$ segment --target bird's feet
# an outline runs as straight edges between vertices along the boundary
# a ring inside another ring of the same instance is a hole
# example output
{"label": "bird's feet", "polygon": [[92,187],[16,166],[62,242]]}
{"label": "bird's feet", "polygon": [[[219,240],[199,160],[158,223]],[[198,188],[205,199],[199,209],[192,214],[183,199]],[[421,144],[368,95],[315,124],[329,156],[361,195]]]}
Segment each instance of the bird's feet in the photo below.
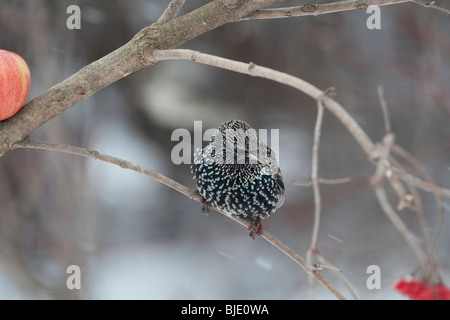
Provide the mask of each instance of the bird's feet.
{"label": "bird's feet", "polygon": [[207,202],[205,198],[203,196],[202,198],[202,213],[208,215],[210,212],[211,204]]}
{"label": "bird's feet", "polygon": [[249,231],[250,229],[250,233],[249,234],[252,239],[255,240],[255,238],[263,233],[263,228],[260,217],[257,217],[257,219],[251,222],[248,228]]}

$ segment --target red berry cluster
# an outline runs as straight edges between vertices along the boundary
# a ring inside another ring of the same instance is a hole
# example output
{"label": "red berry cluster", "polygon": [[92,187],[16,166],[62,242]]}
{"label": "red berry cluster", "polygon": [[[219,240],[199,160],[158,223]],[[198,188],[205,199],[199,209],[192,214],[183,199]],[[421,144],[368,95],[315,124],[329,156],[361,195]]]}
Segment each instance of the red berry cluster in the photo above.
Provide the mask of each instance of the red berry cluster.
{"label": "red berry cluster", "polygon": [[421,280],[413,279],[400,279],[394,284],[394,288],[399,292],[403,294],[408,296],[411,300],[450,300],[450,289],[443,284],[431,286]]}

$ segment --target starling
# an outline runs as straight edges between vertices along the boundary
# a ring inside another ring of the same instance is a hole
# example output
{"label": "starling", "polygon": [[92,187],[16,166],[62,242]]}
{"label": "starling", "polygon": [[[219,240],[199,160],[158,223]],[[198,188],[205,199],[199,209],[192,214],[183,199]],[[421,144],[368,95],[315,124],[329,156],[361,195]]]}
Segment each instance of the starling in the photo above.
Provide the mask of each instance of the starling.
{"label": "starling", "polygon": [[246,122],[239,120],[230,120],[222,124],[212,137],[209,144],[203,150],[197,150],[194,155],[194,164],[192,168],[198,191],[203,198],[202,211],[208,213],[211,205],[227,213],[241,217],[251,222],[249,227],[251,239],[255,239],[257,235],[262,234],[262,228],[261,219],[267,218],[281,206],[284,200],[284,192],[285,188],[275,155],[270,148],[258,139],[256,132]]}

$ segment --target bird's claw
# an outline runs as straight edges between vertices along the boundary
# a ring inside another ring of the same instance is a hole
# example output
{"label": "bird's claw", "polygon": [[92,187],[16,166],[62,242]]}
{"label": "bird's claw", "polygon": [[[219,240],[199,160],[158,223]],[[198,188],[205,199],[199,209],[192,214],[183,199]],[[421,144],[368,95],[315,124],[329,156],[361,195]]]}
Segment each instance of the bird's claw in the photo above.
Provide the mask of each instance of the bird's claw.
{"label": "bird's claw", "polygon": [[249,231],[250,229],[250,233],[249,234],[252,239],[255,240],[255,238],[263,233],[263,228],[260,217],[257,218],[257,219],[251,222],[248,228]]}
{"label": "bird's claw", "polygon": [[210,212],[211,204],[207,202],[205,198],[203,196],[202,198],[202,213],[208,215]]}

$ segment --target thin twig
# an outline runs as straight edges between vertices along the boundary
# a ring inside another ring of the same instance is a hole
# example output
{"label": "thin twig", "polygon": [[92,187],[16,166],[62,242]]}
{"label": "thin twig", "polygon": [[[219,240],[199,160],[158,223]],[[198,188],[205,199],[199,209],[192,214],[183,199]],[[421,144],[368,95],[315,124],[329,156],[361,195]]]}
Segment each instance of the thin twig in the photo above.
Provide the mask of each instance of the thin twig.
{"label": "thin twig", "polygon": [[[404,204],[408,207],[415,210],[419,219],[424,235],[425,240],[431,251],[432,243],[430,235],[427,221],[421,197],[417,188],[413,185],[407,183],[409,191],[400,201],[399,205]],[[390,156],[389,160],[392,164],[394,166],[405,172],[406,172],[406,168],[396,159],[392,156]],[[400,179],[392,174],[390,176],[390,181],[396,179],[397,181]],[[397,208],[398,212],[403,208]],[[395,149],[395,145],[393,148]]]}
{"label": "thin twig", "polygon": [[370,156],[372,160],[376,165],[376,170],[371,180],[372,184],[379,185],[383,180],[386,175],[387,169],[391,168],[388,160],[390,149],[394,143],[395,138],[393,133],[389,132],[383,138],[381,142],[376,145],[376,148],[373,149]]}
{"label": "thin twig", "polygon": [[443,188],[436,185],[432,183],[426,182],[412,175],[397,169],[393,168],[393,174],[402,180],[419,188],[429,192],[449,198],[450,198],[450,189]]}
{"label": "thin twig", "polygon": [[272,235],[270,233],[263,231],[263,234],[260,236],[280,250],[288,256],[300,266],[301,266],[304,271],[312,275],[316,280],[339,300],[345,300],[344,296],[332,286],[317,272],[315,267],[306,263],[300,256],[293,251],[287,246]]}
{"label": "thin twig", "polygon": [[350,0],[348,1],[342,1],[323,4],[306,4],[299,6],[281,8],[259,9],[242,18],[241,20],[267,19],[288,18],[306,16],[316,16],[320,15],[353,10],[366,10],[370,5],[383,6],[408,2],[411,0]]}
{"label": "thin twig", "polygon": [[163,13],[158,20],[157,23],[165,23],[171,20],[175,19],[181,8],[184,4],[186,0],[171,0],[169,4]]}
{"label": "thin twig", "polygon": [[390,204],[384,187],[382,184],[384,177],[392,175],[395,169],[391,165],[389,161],[390,151],[394,144],[394,136],[392,132],[388,132],[383,138],[382,142],[378,144],[372,153],[372,159],[376,164],[376,171],[371,180],[373,186],[379,202],[383,210],[388,217],[404,238],[408,244],[415,253],[419,261],[423,261],[426,255],[413,239],[408,229],[401,219],[399,218],[397,213]]}
{"label": "thin twig", "polygon": [[[396,154],[400,156],[413,166],[425,179],[429,183],[436,186],[434,180],[421,163],[414,156],[404,149],[397,145],[394,145],[392,151]],[[444,211],[441,196],[439,192],[435,191],[434,194],[439,214],[437,226],[438,226],[433,238],[432,242],[430,244],[430,251],[432,251],[436,244],[440,230],[441,230],[443,225]],[[412,184],[408,184],[412,187],[416,187]]]}
{"label": "thin twig", "polygon": [[[309,264],[299,255],[278,239],[276,237],[264,230],[260,236],[285,254],[300,266],[306,273],[310,275],[319,283],[331,293],[339,300],[345,300],[345,297],[325,280],[325,279],[316,271],[320,269],[316,266]],[[248,223],[247,221],[233,215],[230,215],[218,210],[214,207],[211,207],[216,211],[225,215],[231,219],[237,222],[245,227],[248,227]],[[329,269],[331,269],[340,270],[334,267]],[[307,278],[310,279],[310,277]]]}
{"label": "thin twig", "polygon": [[[197,191],[189,188],[161,174],[137,164],[119,158],[104,154],[96,151],[64,144],[57,144],[26,139],[23,141],[12,146],[13,149],[21,149],[28,148],[53,151],[77,155],[84,157],[109,163],[116,165],[124,169],[128,169],[145,175],[200,203],[202,202],[202,197]],[[304,259],[270,233],[263,231],[261,237],[279,249],[300,266],[306,272],[311,275],[323,286],[338,299],[342,300],[346,298],[327,282],[321,275],[317,273],[315,268],[307,264]],[[222,214],[248,228],[249,222],[232,215],[226,213],[214,207],[211,207],[216,211]]]}
{"label": "thin twig", "polygon": [[[318,154],[320,139],[321,132],[321,128],[323,120],[324,109],[321,97],[317,101],[317,106],[318,106],[316,122],[314,132],[312,152],[312,160],[311,179],[313,190],[315,210],[314,213],[314,218],[313,229],[311,239],[310,247],[307,253],[307,260],[308,264],[312,264],[312,255],[318,252],[317,244],[318,234],[320,224],[321,206],[321,197],[319,185],[318,180]],[[309,284],[310,292],[313,299],[314,297],[314,290],[313,281],[311,277],[309,277]]]}
{"label": "thin twig", "polygon": [[13,146],[13,149],[24,148],[28,148],[55,151],[77,155],[92,159],[110,163],[118,166],[122,168],[131,170],[145,175],[197,201],[201,201],[201,197],[196,195],[196,192],[173,180],[163,175],[152,170],[126,160],[100,153],[97,151],[64,144],[59,144],[37,141],[31,141],[27,139],[22,142],[18,143]]}
{"label": "thin twig", "polygon": [[384,188],[378,185],[377,184],[374,188],[377,198],[383,210],[388,217],[404,238],[409,245],[413,250],[417,257],[419,261],[424,261],[426,256],[422,249],[416,244],[408,229],[401,219],[400,219],[395,211],[390,204]]}
{"label": "thin twig", "polygon": [[294,180],[293,183],[294,185],[298,185],[304,187],[308,187],[312,186],[312,184],[311,180]]}
{"label": "thin twig", "polygon": [[[313,189],[315,207],[313,229],[310,247],[307,253],[307,263],[312,266],[312,257],[316,258],[322,264],[323,268],[326,268],[332,271],[347,287],[356,300],[360,298],[348,279],[343,275],[341,270],[333,266],[319,253],[318,246],[318,234],[320,225],[321,213],[321,196],[319,184],[320,182],[320,178],[318,173],[319,163],[319,148],[321,132],[323,121],[324,107],[322,103],[323,96],[317,100],[317,106],[318,108],[313,140],[312,156],[311,182]],[[311,298],[315,298],[314,284],[312,277],[308,277]],[[325,90],[324,96],[330,92],[329,90]]]}
{"label": "thin twig", "polygon": [[345,177],[341,178],[333,179],[319,178],[319,183],[324,184],[329,184],[327,185],[336,184],[340,184],[347,183],[352,181],[352,177]]}
{"label": "thin twig", "polygon": [[386,133],[391,132],[391,125],[388,107],[385,99],[384,96],[383,88],[380,86],[378,86],[377,89],[381,107],[382,109],[383,116],[385,125],[385,129]]}
{"label": "thin twig", "polygon": [[[323,177],[318,177],[318,179],[317,179],[319,184],[326,184],[330,185],[335,184],[340,184],[347,183],[351,181],[352,181],[352,177],[348,177],[333,179],[321,178]],[[295,185],[303,186],[308,187],[312,186],[312,184],[311,180],[306,181],[298,180],[294,180],[293,183]]]}
{"label": "thin twig", "polygon": [[[399,203],[396,210],[401,211],[405,207],[414,208],[417,214],[424,234],[425,240],[429,248],[429,251],[432,251],[432,244],[429,233],[427,220],[424,211],[420,195],[415,187],[409,184],[408,185],[411,192],[407,192],[398,177],[394,176],[389,169],[385,175],[393,188],[399,199]],[[384,96],[383,88],[379,85],[377,89],[384,120],[386,133],[388,135],[391,131],[391,124],[388,106]],[[404,172],[407,172],[396,159],[389,154],[388,154],[386,160],[392,163]],[[389,146],[389,150],[396,148],[392,141],[391,145]]]}
{"label": "thin twig", "polygon": [[[411,155],[399,147],[395,145],[391,127],[388,109],[382,89],[379,85],[378,90],[379,98],[383,113],[386,133],[381,144],[378,144],[374,152],[376,156],[372,158],[377,164],[377,170],[372,181],[375,185],[375,190],[379,201],[384,211],[416,254],[421,264],[425,262],[424,254],[409,234],[408,230],[389,203],[386,196],[385,189],[380,187],[383,177],[387,178],[393,188],[399,199],[398,210],[402,210],[404,206],[415,207],[423,231],[426,243],[428,247],[428,253],[426,260],[430,260],[430,263],[435,264],[434,249],[437,239],[438,231],[432,241],[430,239],[427,220],[425,216],[420,196],[415,185],[411,182],[411,178],[415,178],[407,173],[407,172],[394,157],[390,154],[392,150],[406,159],[418,170],[431,180],[430,186],[436,187],[434,182],[420,163]],[[411,193],[407,192],[402,184],[400,174],[409,178],[408,181],[402,180],[410,187]],[[435,193],[437,203],[439,209],[441,202],[439,196]],[[442,221],[443,214],[441,210],[440,221]],[[394,166],[390,165],[392,161]]]}
{"label": "thin twig", "polygon": [[311,239],[310,250],[313,252],[317,250],[317,246],[318,232],[320,224],[321,206],[321,197],[319,185],[318,180],[318,154],[320,139],[324,110],[321,99],[318,99],[317,104],[318,106],[316,122],[314,132],[312,154],[312,161],[311,178],[313,190],[315,208],[313,230]]}
{"label": "thin twig", "polygon": [[412,208],[414,209],[414,199],[412,195],[407,191],[406,190],[404,186],[401,182],[396,176],[392,175],[390,170],[388,168],[385,175],[391,185],[399,200],[398,201],[397,209],[398,211],[402,211],[405,207]]}
{"label": "thin twig", "polygon": [[425,1],[415,0],[411,0],[411,1],[424,7],[426,7],[438,10],[443,12],[447,14],[448,15],[450,15],[450,10],[439,6],[435,5],[435,1]]}
{"label": "thin twig", "polygon": [[[353,297],[357,300],[361,299],[356,291],[356,290],[348,279],[344,275],[339,269],[335,268],[329,268],[334,275],[340,279],[349,290]],[[315,257],[319,260],[320,263],[326,266],[330,266],[330,264],[328,260],[324,258],[321,254],[317,254]]]}

